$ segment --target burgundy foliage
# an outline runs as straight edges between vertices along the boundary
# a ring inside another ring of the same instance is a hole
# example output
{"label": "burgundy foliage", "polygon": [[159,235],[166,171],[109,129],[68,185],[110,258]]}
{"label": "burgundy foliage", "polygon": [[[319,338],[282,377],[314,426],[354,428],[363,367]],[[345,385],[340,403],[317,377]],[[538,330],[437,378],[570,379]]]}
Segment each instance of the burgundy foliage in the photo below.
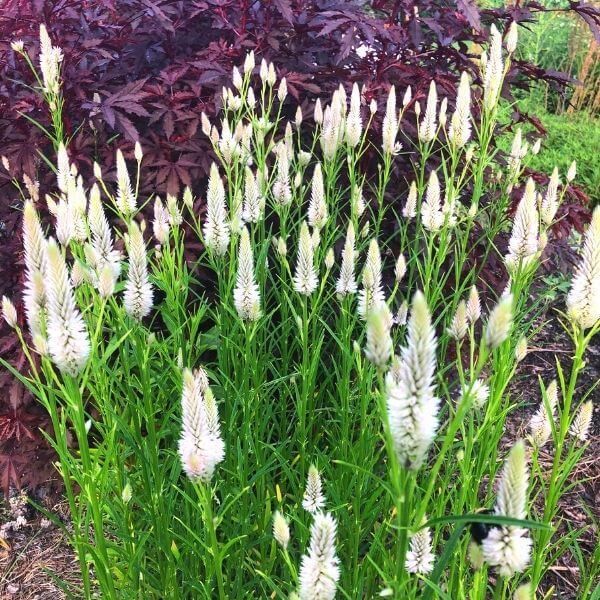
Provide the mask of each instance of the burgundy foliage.
{"label": "burgundy foliage", "polygon": [[[63,77],[64,115],[71,159],[88,178],[95,159],[107,174],[114,169],[114,139],[130,157],[135,139],[140,141],[144,150],[144,191],[177,192],[183,186],[201,183],[211,161],[210,144],[198,128],[203,110],[212,118],[219,110],[221,87],[229,84],[232,65],[240,65],[249,49],[275,63],[279,76],[286,76],[291,96],[311,114],[315,96],[328,97],[341,81],[348,89],[354,80],[366,85],[366,99],[377,98],[381,105],[391,82],[402,92],[410,84],[414,99],[422,100],[433,78],[441,94],[453,99],[460,71],[469,70],[477,83],[477,71],[468,45],[485,43],[490,22],[497,22],[504,30],[512,20],[527,25],[543,7],[535,2],[517,2],[506,8],[481,11],[473,0],[3,0],[0,16],[0,152],[10,161],[10,173],[0,168],[0,292],[16,297],[21,270],[17,199],[10,180],[26,174],[40,181],[42,196],[54,178],[40,155],[52,156],[51,144],[29,119],[48,125],[48,116],[25,63],[10,48],[10,41],[21,38],[34,64],[37,60],[39,23],[45,23],[54,44],[64,49]],[[26,442],[37,443],[41,437],[24,407],[32,404],[26,393],[13,391],[9,377],[0,381],[8,401],[0,401],[0,465],[8,480],[16,482],[24,471],[16,460],[6,459]],[[563,74],[545,71],[534,65],[516,61],[511,67],[503,94],[510,99],[512,90],[540,78],[562,87],[570,82]],[[571,2],[569,10],[578,12],[599,36],[600,12],[590,4]],[[0,335],[0,352],[18,362],[23,360],[11,345],[14,339],[7,331]],[[398,182],[402,185],[410,157],[404,157],[397,167]],[[543,125],[528,115],[515,114],[515,120],[531,120],[543,133]],[[354,50],[363,44],[370,49],[362,58]]]}

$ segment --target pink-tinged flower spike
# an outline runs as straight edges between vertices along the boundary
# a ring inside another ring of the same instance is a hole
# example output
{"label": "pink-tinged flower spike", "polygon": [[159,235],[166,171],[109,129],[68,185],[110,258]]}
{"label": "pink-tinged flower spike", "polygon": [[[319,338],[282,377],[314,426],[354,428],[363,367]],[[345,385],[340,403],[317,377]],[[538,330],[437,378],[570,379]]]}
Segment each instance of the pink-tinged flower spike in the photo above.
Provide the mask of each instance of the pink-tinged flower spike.
{"label": "pink-tinged flower spike", "polygon": [[465,301],[461,300],[458,305],[450,326],[447,331],[449,335],[457,341],[463,339],[467,333],[469,323],[467,313],[467,307]]}
{"label": "pink-tinged flower spike", "polygon": [[386,303],[382,303],[377,307],[369,312],[367,318],[367,338],[365,352],[366,358],[378,368],[384,370],[392,354],[393,346],[391,335],[391,327],[393,322],[393,318],[389,309]]}
{"label": "pink-tinged flower spike", "polygon": [[380,250],[376,238],[370,241],[366,262],[363,272],[362,279],[363,286],[359,293],[358,312],[363,319],[366,319],[370,311],[385,303],[385,298],[382,286],[382,271]]}
{"label": "pink-tinged flower spike", "polygon": [[518,28],[517,24],[514,20],[510,26],[506,35],[505,42],[506,48],[509,54],[513,54],[516,49],[518,40]]}
{"label": "pink-tinged flower spike", "polygon": [[307,223],[303,221],[300,232],[296,269],[293,284],[294,290],[303,295],[309,296],[316,290],[318,283],[318,276],[314,264],[314,250],[313,243]]}
{"label": "pink-tinged flower spike", "polygon": [[[558,391],[556,379],[554,380],[545,388],[545,396],[546,402],[543,401],[536,412],[531,417],[529,423],[530,439],[533,446],[540,448],[548,442],[552,433],[552,427],[551,423],[554,419],[554,415],[558,400]],[[546,409],[546,403],[550,410]]]}
{"label": "pink-tinged flower spike", "polygon": [[[514,526],[504,526],[491,529],[487,536],[482,543],[483,559],[496,569],[500,575],[509,577],[516,573],[522,573],[529,563],[532,544],[527,529]],[[524,441],[518,441],[511,450],[503,468],[499,483],[494,514],[523,520],[526,516],[526,509],[528,482],[528,473]]]}
{"label": "pink-tinged flower spike", "polygon": [[336,593],[336,589],[340,574],[335,546],[337,523],[330,513],[317,513],[311,528],[311,535],[308,553],[302,556],[299,574],[299,594],[300,600],[334,600]]}
{"label": "pink-tinged flower spike", "polygon": [[558,187],[560,183],[557,166],[555,167],[549,180],[546,192],[541,203],[541,214],[542,220],[546,226],[551,225],[558,209]]}
{"label": "pink-tinged flower spike", "polygon": [[442,210],[440,186],[438,177],[436,171],[432,170],[427,184],[425,201],[421,204],[421,214],[423,226],[430,232],[435,232],[440,229],[444,221],[444,214]]}
{"label": "pink-tinged flower spike", "polygon": [[306,488],[303,496],[302,505],[304,509],[312,514],[315,514],[325,506],[325,498],[322,492],[322,483],[319,471],[314,465],[310,465],[308,472]]}
{"label": "pink-tinged flower spike", "polygon": [[209,178],[207,193],[207,201],[206,218],[203,229],[204,241],[206,248],[220,256],[226,253],[229,245],[230,235],[229,225],[227,221],[227,209],[224,186],[215,163],[212,163]]}
{"label": "pink-tinged flower spike", "polygon": [[470,323],[473,324],[480,318],[481,314],[481,305],[479,295],[477,289],[475,285],[473,285],[470,290],[467,302],[467,317]]}
{"label": "pink-tinged flower spike", "polygon": [[24,258],[25,266],[25,281],[24,302],[26,317],[30,332],[34,338],[45,333],[46,306],[47,301],[46,286],[46,274],[47,260],[46,249],[47,243],[36,211],[31,201],[26,201],[24,206],[23,225]]}
{"label": "pink-tinged flower spike", "polygon": [[273,149],[276,155],[276,166],[277,174],[273,186],[272,192],[276,204],[280,206],[286,206],[290,204],[292,200],[292,194],[290,185],[289,166],[289,157],[285,145],[281,143]]}
{"label": "pink-tinged flower spike", "polygon": [[91,235],[91,248],[94,259],[94,263],[89,265],[95,269],[97,276],[107,265],[111,271],[116,282],[120,274],[122,257],[120,252],[114,249],[114,244],[112,232],[108,221],[105,214],[98,186],[95,183],[90,191],[88,214],[88,223]]}
{"label": "pink-tinged flower spike", "polygon": [[432,142],[436,135],[437,125],[436,119],[437,105],[437,90],[435,82],[432,80],[430,84],[427,101],[425,114],[422,122],[419,128],[419,139],[423,142]]}
{"label": "pink-tinged flower spike", "polygon": [[357,83],[354,83],[351,96],[349,113],[348,113],[345,126],[345,132],[346,140],[349,146],[354,148],[359,144],[362,133],[362,122],[360,110],[361,102],[360,91]]}
{"label": "pink-tinged flower spike", "polygon": [[45,25],[41,23],[39,36],[40,42],[40,49],[39,60],[45,92],[54,94],[58,93],[60,84],[59,79],[60,65],[63,59],[63,54],[61,48],[52,46],[51,41],[48,35]]}
{"label": "pink-tinged flower spike", "polygon": [[60,191],[64,194],[68,192],[69,183],[73,177],[71,171],[71,167],[68,155],[64,143],[60,142],[57,154],[57,185]]}
{"label": "pink-tinged flower spike", "polygon": [[117,186],[116,204],[119,211],[126,216],[128,216],[135,212],[137,205],[125,159],[120,149],[117,149],[116,156]]}
{"label": "pink-tinged flower spike", "polygon": [[205,387],[204,377],[202,372],[194,374],[191,370],[186,368],[183,372],[182,411],[182,430],[179,445],[179,452],[182,466],[187,476],[194,482],[209,483],[212,478],[217,465],[224,460],[225,452],[225,446],[221,435],[216,404],[211,400],[211,412],[216,413],[209,422],[205,397],[210,388]]}
{"label": "pink-tinged flower spike", "polygon": [[502,36],[493,24],[490,31],[491,35],[491,42],[489,50],[489,57],[482,61],[484,67],[482,72],[484,83],[484,108],[489,112],[493,110],[497,104],[499,97],[504,75],[504,67],[502,55]]}
{"label": "pink-tinged flower spike", "polygon": [[154,203],[154,217],[152,223],[153,234],[157,241],[160,245],[164,244],[168,239],[170,230],[170,217],[168,209],[165,206],[160,197],[157,196]]}
{"label": "pink-tinged flower spike", "polygon": [[396,143],[396,137],[398,132],[399,126],[397,115],[396,100],[396,94],[394,85],[392,85],[389,91],[386,106],[386,111],[382,126],[382,148],[384,153],[389,154],[395,154],[399,149]]}
{"label": "pink-tinged flower spike", "polygon": [[252,249],[248,229],[244,226],[241,233],[239,245],[236,286],[234,290],[234,305],[241,319],[251,321],[255,321],[259,319],[261,315],[259,287],[256,282],[254,271],[254,262]]}
{"label": "pink-tinged flower spike", "polygon": [[74,377],[78,375],[84,367],[90,354],[90,343],[87,330],[81,314],[77,308],[73,289],[70,282],[68,271],[64,258],[55,241],[51,239],[47,245],[47,268],[46,272],[48,303],[48,350],[53,361],[62,372]]}
{"label": "pink-tinged flower spike", "polygon": [[508,253],[505,258],[507,268],[511,271],[518,268],[521,265],[527,265],[537,256],[539,245],[539,217],[536,202],[535,184],[530,177],[526,184],[525,190],[515,213],[511,237],[509,242]]}
{"label": "pink-tinged flower spike", "polygon": [[452,145],[456,148],[461,148],[466,145],[470,138],[471,134],[471,110],[470,106],[471,100],[469,78],[467,72],[462,72],[457,94],[455,109],[451,121],[449,131],[449,138]]}
{"label": "pink-tinged flower spike", "polygon": [[586,232],[581,253],[581,259],[573,278],[566,302],[568,315],[584,330],[593,327],[600,318],[600,206],[597,206],[593,213],[591,222]]}
{"label": "pink-tinged flower spike", "polygon": [[15,328],[17,325],[18,318],[16,309],[12,301],[6,296],[2,296],[2,313],[3,317],[6,322],[11,328]]}
{"label": "pink-tinged flower spike", "polygon": [[388,381],[387,394],[387,409],[390,432],[397,458],[401,466],[412,469],[417,469],[423,464],[428,450],[435,437],[439,423],[438,419],[439,399],[435,396],[436,338],[425,296],[420,291],[415,293],[408,325],[407,344],[402,350],[397,377]]}
{"label": "pink-tinged flower spike", "polygon": [[402,214],[405,218],[410,219],[416,217],[417,211],[417,190],[416,183],[417,182],[413,181],[410,186],[409,191],[406,202],[402,210]]}
{"label": "pink-tinged flower spike", "polygon": [[308,209],[308,222],[311,227],[321,229],[325,226],[328,218],[328,211],[325,194],[322,171],[320,163],[316,163],[314,170],[311,187],[311,196]]}
{"label": "pink-tinged flower spike", "polygon": [[513,295],[509,293],[502,297],[489,316],[485,331],[485,341],[488,348],[494,349],[501,345],[508,337],[511,329],[513,316],[512,311]]}
{"label": "pink-tinged flower spike", "polygon": [[355,232],[351,220],[348,225],[345,242],[342,253],[342,263],[339,278],[336,284],[336,291],[339,296],[343,297],[347,295],[356,293],[357,289],[357,284],[355,276]]}
{"label": "pink-tinged flower spike", "polygon": [[584,443],[587,440],[594,410],[593,402],[591,400],[583,403],[580,407],[570,427],[569,433]]}
{"label": "pink-tinged flower spike", "polygon": [[242,216],[244,221],[252,223],[258,222],[262,217],[264,206],[264,200],[261,195],[257,179],[252,171],[248,166],[245,170],[244,197],[243,210]]}
{"label": "pink-tinged flower spike", "polygon": [[432,540],[430,530],[427,526],[416,532],[410,539],[410,548],[406,555],[405,562],[405,567],[407,572],[425,574],[430,573],[433,569],[435,557],[432,551]]}
{"label": "pink-tinged flower spike", "polygon": [[129,260],[129,266],[125,288],[124,297],[124,307],[128,315],[137,320],[140,320],[149,314],[153,305],[153,290],[148,276],[146,249],[142,233],[137,223],[133,222],[130,225],[127,245]]}

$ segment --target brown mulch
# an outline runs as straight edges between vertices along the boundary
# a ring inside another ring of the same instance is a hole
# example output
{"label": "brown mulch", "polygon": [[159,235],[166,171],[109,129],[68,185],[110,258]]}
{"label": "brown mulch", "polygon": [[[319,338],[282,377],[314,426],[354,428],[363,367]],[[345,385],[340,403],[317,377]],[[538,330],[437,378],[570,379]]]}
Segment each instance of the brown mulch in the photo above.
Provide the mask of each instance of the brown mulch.
{"label": "brown mulch", "polygon": [[[0,540],[0,600],[64,600],[68,597],[53,578],[53,574],[76,589],[80,581],[79,566],[75,554],[67,542],[62,529],[42,517],[38,514],[27,519],[27,523],[16,530],[9,533],[4,541]],[[47,508],[54,516],[65,522],[68,520],[68,509],[65,502]],[[12,517],[3,510],[0,514],[0,524]]]}

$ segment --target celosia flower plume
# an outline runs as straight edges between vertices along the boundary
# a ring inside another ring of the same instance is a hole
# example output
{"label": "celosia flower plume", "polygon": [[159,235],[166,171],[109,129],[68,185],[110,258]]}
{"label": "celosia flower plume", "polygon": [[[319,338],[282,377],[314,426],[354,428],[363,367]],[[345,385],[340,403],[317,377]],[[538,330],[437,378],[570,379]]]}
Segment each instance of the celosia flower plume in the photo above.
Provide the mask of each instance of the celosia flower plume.
{"label": "celosia flower plume", "polygon": [[238,263],[236,285],[234,291],[234,304],[241,319],[251,321],[255,321],[259,319],[261,315],[260,300],[260,294],[258,286],[256,282],[254,271],[254,261],[252,247],[247,227],[243,227],[240,237],[238,257]]}
{"label": "celosia flower plume", "polygon": [[227,209],[224,186],[215,163],[212,163],[209,178],[206,202],[207,203],[205,223],[203,228],[204,242],[207,248],[219,255],[224,255],[229,247],[230,233],[230,229],[227,220]]}
{"label": "celosia flower plume", "polygon": [[316,290],[318,283],[318,279],[317,272],[314,265],[314,248],[313,243],[307,223],[304,221],[301,226],[298,251],[296,269],[293,282],[295,291],[303,295],[309,296]]}
{"label": "celosia flower plume", "polygon": [[414,295],[408,327],[407,344],[402,348],[397,380],[388,380],[387,393],[387,407],[389,427],[395,451],[400,465],[407,468],[417,469],[423,464],[428,450],[437,432],[439,400],[435,395],[436,339],[426,299],[420,291]]}
{"label": "celosia flower plume", "polygon": [[211,393],[211,403],[208,411],[205,397],[209,391],[203,370],[194,373],[189,369],[184,369],[183,373],[182,410],[182,430],[179,445],[179,452],[182,465],[187,476],[194,482],[209,483],[218,464],[223,461],[225,454],[225,446],[221,435],[217,409]]}
{"label": "celosia flower plume", "polygon": [[77,307],[65,260],[56,242],[51,239],[47,245],[47,268],[46,272],[48,305],[48,322],[47,326],[48,340],[48,350],[53,361],[62,372],[74,377],[82,371],[88,359],[90,352],[90,342],[87,330],[80,312]]}
{"label": "celosia flower plume", "polygon": [[[501,526],[492,528],[482,543],[483,558],[492,566],[496,568],[499,574],[508,577],[516,573],[523,572],[529,563],[532,543],[527,529],[515,526]],[[525,519],[528,483],[528,473],[525,446],[523,442],[519,441],[513,446],[505,463],[499,482],[494,513],[498,515],[519,519]]]}
{"label": "celosia flower plume", "polygon": [[581,328],[586,329],[593,327],[600,319],[600,206],[597,206],[593,213],[591,222],[585,234],[580,261],[572,280],[570,290],[567,297],[567,311],[569,315]]}
{"label": "celosia flower plume", "polygon": [[136,320],[140,320],[149,314],[153,305],[153,290],[149,278],[147,263],[146,248],[141,230],[136,222],[131,222],[129,230],[129,236],[127,246],[128,251],[129,265],[123,300],[125,309],[128,314]]}
{"label": "celosia flower plume", "polygon": [[301,600],[331,600],[335,597],[337,584],[340,574],[335,546],[335,541],[337,526],[335,519],[328,513],[316,513],[311,529],[311,534],[308,552],[302,557],[299,575],[299,595]]}

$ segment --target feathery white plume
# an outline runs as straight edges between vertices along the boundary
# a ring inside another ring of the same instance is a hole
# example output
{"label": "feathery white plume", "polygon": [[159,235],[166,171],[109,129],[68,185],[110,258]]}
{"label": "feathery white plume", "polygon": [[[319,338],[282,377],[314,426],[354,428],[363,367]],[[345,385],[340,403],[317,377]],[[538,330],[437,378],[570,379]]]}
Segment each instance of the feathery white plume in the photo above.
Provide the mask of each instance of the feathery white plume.
{"label": "feathery white plume", "polygon": [[461,300],[458,305],[450,326],[447,330],[450,336],[456,340],[460,340],[464,338],[468,331],[469,321],[467,313],[467,306],[464,300]]}
{"label": "feathery white plume", "polygon": [[[529,421],[528,427],[530,432],[530,438],[533,445],[539,448],[546,444],[550,439],[552,432],[552,428],[551,421],[554,419],[554,415],[558,400],[558,390],[556,380],[553,380],[545,389],[545,396],[546,402],[542,401],[538,409],[532,416]],[[547,403],[549,410],[546,407]]]}
{"label": "feathery white plume", "polygon": [[60,142],[57,154],[57,185],[59,189],[63,194],[67,194],[69,181],[72,179],[71,167],[68,155],[64,143]]}
{"label": "feathery white plume", "polygon": [[325,506],[325,498],[322,492],[322,484],[320,474],[318,470],[314,465],[310,465],[308,472],[307,481],[302,503],[303,508],[310,513],[315,514]]}
{"label": "feathery white plume", "polygon": [[513,295],[509,293],[501,298],[490,314],[488,320],[485,331],[485,338],[486,344],[490,349],[494,349],[501,345],[507,338],[510,332],[512,325],[512,311]]}
{"label": "feathery white plume", "polygon": [[12,301],[6,296],[2,296],[2,314],[4,319],[9,326],[9,327],[14,328],[17,326],[18,315],[15,307]]}
{"label": "feathery white plume", "polygon": [[230,229],[227,220],[227,209],[224,185],[219,174],[216,164],[212,162],[209,178],[207,193],[207,199],[206,218],[203,229],[204,241],[207,248],[219,255],[224,255],[227,251],[229,245],[230,235]]}
{"label": "feathery white plume", "polygon": [[409,191],[406,202],[402,210],[402,215],[406,218],[410,219],[416,217],[417,211],[416,212],[417,202],[417,190],[416,183],[417,182],[413,181],[410,186]]}
{"label": "feathery white plume", "polygon": [[495,25],[492,24],[490,32],[491,34],[491,42],[489,50],[489,58],[485,60],[483,72],[484,90],[484,108],[489,112],[493,110],[498,101],[504,75],[504,67],[502,55],[502,37]]}
{"label": "feathery white plume", "polygon": [[363,286],[359,293],[358,312],[361,317],[365,319],[370,311],[385,303],[385,299],[382,284],[382,271],[380,250],[376,239],[372,239],[370,243],[367,255],[365,266],[363,270],[362,281]]}
{"label": "feathery white plume", "polygon": [[425,574],[430,573],[433,569],[435,557],[432,551],[432,540],[430,530],[427,526],[413,534],[410,540],[410,548],[406,554],[405,563],[406,572]]}
{"label": "feathery white plume", "polygon": [[39,32],[40,48],[39,61],[45,92],[54,94],[58,93],[60,84],[59,80],[60,64],[63,59],[63,54],[61,48],[53,46],[50,39],[45,25],[41,23]]}
{"label": "feathery white plume", "polygon": [[394,154],[398,149],[396,145],[396,138],[399,127],[396,104],[396,96],[395,87],[393,84],[389,90],[386,106],[386,111],[382,126],[382,148],[384,153],[390,154]]}
{"label": "feathery white plume", "polygon": [[436,338],[425,296],[420,292],[416,292],[413,299],[412,308],[408,325],[407,344],[401,351],[401,358],[397,380],[387,387],[387,408],[390,431],[398,461],[405,468],[418,469],[424,461],[428,450],[435,436],[438,426],[438,415],[439,401],[435,394]]}
{"label": "feathery white plume", "polygon": [[470,288],[469,296],[467,302],[467,317],[470,323],[474,323],[480,318],[481,314],[481,306],[480,301],[479,294],[475,285]]}
{"label": "feathery white plume", "polygon": [[594,209],[591,222],[585,234],[581,255],[581,259],[572,279],[571,287],[566,300],[568,315],[583,329],[592,328],[600,319],[600,205]]}
{"label": "feathery white plume", "polygon": [[238,257],[238,263],[236,285],[234,292],[234,304],[240,318],[244,320],[255,321],[259,319],[261,315],[260,300],[260,292],[255,278],[253,252],[247,227],[243,227],[240,237]]}
{"label": "feathery white plume", "polygon": [[47,268],[46,272],[48,303],[48,350],[53,361],[62,372],[75,377],[82,371],[88,359],[90,352],[90,341],[84,321],[76,305],[74,292],[70,280],[65,260],[59,248],[54,240],[50,240],[47,245]]}
{"label": "feathery white plume", "polygon": [[[482,549],[483,557],[491,566],[495,567],[500,575],[508,577],[524,571],[530,560],[532,541],[528,534],[527,529],[515,526],[503,526],[492,528],[482,543]],[[522,441],[518,441],[511,450],[503,468],[499,483],[494,514],[523,520],[526,516],[528,476],[525,447]]]}
{"label": "feathery white plume", "polygon": [[593,402],[590,400],[583,403],[580,407],[570,426],[569,433],[581,441],[586,441],[587,439],[592,419],[594,407]]}
{"label": "feathery white plume", "polygon": [[356,293],[357,289],[357,285],[355,277],[355,234],[353,224],[349,221],[344,245],[342,253],[342,263],[338,280],[336,284],[336,290],[339,296],[343,296]]}
{"label": "feathery white plume", "polygon": [[508,253],[505,259],[507,266],[510,270],[516,269],[520,265],[527,265],[535,258],[538,252],[539,218],[536,202],[535,184],[530,177],[526,184],[525,190],[515,213],[511,237],[509,242]]}
{"label": "feathery white plume", "polygon": [[476,379],[472,384],[469,390],[468,386],[462,390],[461,397],[463,401],[467,399],[472,401],[472,406],[476,409],[482,408],[488,400],[490,391],[489,386],[486,382],[481,379]]}
{"label": "feathery white plume", "polygon": [[299,574],[299,581],[300,585],[299,592],[300,600],[334,600],[337,585],[340,575],[335,546],[335,540],[337,524],[334,518],[328,513],[317,513],[312,524],[310,542],[307,554],[302,556]]}
{"label": "feathery white plume", "polygon": [[275,511],[273,518],[273,536],[277,543],[285,550],[287,550],[290,538],[290,532],[289,525],[287,521],[280,511]]}
{"label": "feathery white plume", "polygon": [[546,192],[541,203],[541,214],[542,220],[547,226],[551,225],[558,209],[558,187],[560,182],[557,167],[555,167],[549,180]]}
{"label": "feathery white plume", "polygon": [[122,151],[119,148],[116,153],[117,190],[116,200],[117,208],[126,216],[131,215],[136,209],[136,201],[127,167]]}
{"label": "feathery white plume", "polygon": [[322,169],[320,163],[317,163],[314,168],[311,189],[311,196],[308,209],[308,222],[311,227],[321,229],[325,225],[328,218],[328,212],[323,181]]}
{"label": "feathery white plume", "polygon": [[365,354],[368,360],[380,369],[384,369],[392,355],[393,345],[391,336],[392,316],[386,303],[384,302],[369,312],[367,316],[367,326]]}
{"label": "feathery white plume", "polygon": [[314,248],[307,222],[303,221],[300,232],[296,269],[293,282],[294,290],[303,295],[309,296],[316,290],[318,283],[318,276],[314,264]]}
{"label": "feathery white plume", "polygon": [[421,214],[423,226],[430,232],[438,231],[441,227],[444,221],[444,214],[442,210],[440,186],[436,170],[431,170],[426,190],[426,196],[424,201],[421,206]]}
{"label": "feathery white plume", "polygon": [[93,264],[89,264],[96,272],[97,277],[106,265],[110,268],[115,280],[118,278],[121,270],[121,256],[120,252],[114,249],[114,245],[112,232],[104,211],[98,186],[95,183],[90,191],[90,195],[88,211],[88,223],[91,235],[91,246],[93,257]]}
{"label": "feathery white plume", "polygon": [[46,293],[46,274],[47,260],[46,249],[47,243],[36,211],[31,201],[26,201],[24,206],[23,223],[23,236],[25,269],[24,302],[26,317],[31,335],[42,334],[44,330],[47,298]]}
{"label": "feathery white plume", "polygon": [[258,222],[261,219],[263,211],[263,199],[262,199],[257,179],[252,171],[249,167],[245,167],[244,193],[243,216],[244,221],[254,223]]}
{"label": "feathery white plume", "polygon": [[159,244],[163,244],[168,240],[170,228],[170,217],[169,212],[160,198],[157,196],[154,203],[154,218],[152,222],[152,225],[154,236]]}
{"label": "feathery white plume", "polygon": [[225,454],[225,446],[221,435],[216,405],[211,394],[211,412],[210,421],[205,397],[209,390],[203,370],[195,374],[191,370],[186,368],[183,372],[182,411],[182,430],[179,442],[179,453],[183,468],[187,476],[194,482],[209,483],[218,464],[223,461]]}
{"label": "feathery white plume", "polygon": [[149,278],[147,264],[146,248],[141,230],[136,222],[132,221],[129,228],[129,233],[127,245],[129,264],[123,299],[126,313],[138,321],[150,313],[153,305],[153,290]]}
{"label": "feathery white plume", "polygon": [[351,147],[356,147],[360,141],[362,133],[362,121],[360,111],[360,91],[357,83],[355,81],[352,90],[350,105],[350,109],[346,119],[345,128],[345,135],[347,143]]}
{"label": "feathery white plume", "polygon": [[419,139],[424,142],[432,142],[436,135],[437,125],[436,119],[437,107],[437,88],[434,80],[432,80],[430,84],[427,101],[425,114],[422,122],[419,128]]}
{"label": "feathery white plume", "polygon": [[470,104],[471,100],[469,79],[467,72],[462,72],[458,89],[455,108],[451,121],[449,129],[449,138],[451,142],[456,148],[460,148],[466,145],[470,138],[471,134],[471,111]]}

